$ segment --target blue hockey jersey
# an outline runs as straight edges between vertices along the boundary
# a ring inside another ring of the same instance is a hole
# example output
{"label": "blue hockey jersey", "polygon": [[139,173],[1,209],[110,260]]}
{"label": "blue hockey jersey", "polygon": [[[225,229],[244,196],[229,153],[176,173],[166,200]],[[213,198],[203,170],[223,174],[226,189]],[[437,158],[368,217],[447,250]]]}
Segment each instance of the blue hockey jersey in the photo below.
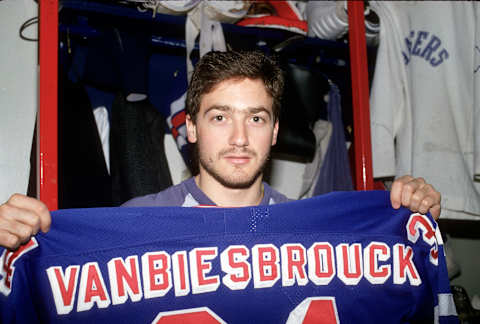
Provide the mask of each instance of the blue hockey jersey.
{"label": "blue hockey jersey", "polygon": [[436,223],[429,215],[413,214],[406,209],[391,209],[387,191],[333,193],[308,199],[268,206],[237,208],[134,207],[63,210],[52,212],[53,222],[50,233],[38,235],[23,248],[15,253],[3,251],[0,261],[0,319],[2,323],[209,323],[324,323],[409,323],[416,320],[429,319],[436,323],[457,323],[455,308],[450,292],[441,237]]}

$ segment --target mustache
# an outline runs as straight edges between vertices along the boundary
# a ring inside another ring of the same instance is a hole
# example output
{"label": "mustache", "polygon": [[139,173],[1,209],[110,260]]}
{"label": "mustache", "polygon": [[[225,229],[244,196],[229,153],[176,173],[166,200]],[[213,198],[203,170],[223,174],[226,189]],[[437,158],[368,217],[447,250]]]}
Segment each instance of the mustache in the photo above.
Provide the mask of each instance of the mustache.
{"label": "mustache", "polygon": [[234,155],[238,154],[243,155],[247,155],[253,157],[257,156],[257,154],[255,151],[248,148],[237,148],[233,147],[235,148],[229,148],[222,150],[218,153],[218,157],[222,157],[226,155]]}

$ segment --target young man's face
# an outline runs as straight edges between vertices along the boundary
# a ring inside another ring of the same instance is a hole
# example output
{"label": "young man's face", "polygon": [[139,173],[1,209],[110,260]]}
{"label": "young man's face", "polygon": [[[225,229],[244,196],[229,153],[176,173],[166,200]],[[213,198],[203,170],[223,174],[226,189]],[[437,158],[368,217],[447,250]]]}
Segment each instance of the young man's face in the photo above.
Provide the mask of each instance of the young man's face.
{"label": "young man's face", "polygon": [[212,177],[221,184],[229,188],[247,188],[260,179],[272,145],[276,143],[278,128],[278,121],[274,121],[272,108],[273,100],[268,94],[262,81],[249,79],[230,79],[220,83],[210,92],[202,96],[200,108],[195,121],[187,117],[188,138],[190,142],[198,144],[200,176]]}

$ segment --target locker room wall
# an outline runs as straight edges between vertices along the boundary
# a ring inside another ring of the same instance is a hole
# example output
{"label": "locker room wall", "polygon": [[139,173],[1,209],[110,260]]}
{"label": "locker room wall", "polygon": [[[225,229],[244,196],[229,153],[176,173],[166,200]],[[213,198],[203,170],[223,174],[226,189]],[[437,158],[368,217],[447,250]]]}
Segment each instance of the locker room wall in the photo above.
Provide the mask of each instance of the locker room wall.
{"label": "locker room wall", "polygon": [[[2,24],[0,31],[0,38],[2,42],[0,53],[0,177],[0,202],[6,201],[12,193],[27,193],[30,165],[29,159],[37,107],[37,42],[24,41],[18,36],[20,26],[27,20],[37,15],[37,4],[31,0],[2,0],[0,4],[0,20]],[[25,30],[25,35],[31,38],[37,38],[37,25],[35,24]]]}

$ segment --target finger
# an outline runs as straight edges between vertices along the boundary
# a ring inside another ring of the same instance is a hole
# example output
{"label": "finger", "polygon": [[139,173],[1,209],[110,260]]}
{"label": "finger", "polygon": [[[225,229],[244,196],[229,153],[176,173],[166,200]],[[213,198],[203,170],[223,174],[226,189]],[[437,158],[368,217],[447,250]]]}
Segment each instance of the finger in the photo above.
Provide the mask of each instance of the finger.
{"label": "finger", "polygon": [[391,203],[393,208],[397,209],[401,206],[402,200],[402,195],[403,187],[405,184],[413,179],[413,177],[407,175],[396,179],[392,184],[390,195]]}
{"label": "finger", "polygon": [[426,214],[429,210],[432,207],[436,204],[431,196],[427,196],[423,198],[418,207],[417,211],[422,214]]}
{"label": "finger", "polygon": [[15,250],[20,246],[21,242],[21,240],[15,235],[7,231],[1,230],[0,231],[0,246],[2,246],[6,248],[11,250]]}
{"label": "finger", "polygon": [[412,203],[412,198],[415,199],[419,199],[414,197],[413,197],[416,192],[424,185],[425,185],[425,180],[422,178],[414,178],[406,183],[403,187],[402,192],[402,206],[404,206],[410,208]]}
{"label": "finger", "polygon": [[432,216],[436,221],[440,218],[441,210],[441,205],[439,204],[435,204],[437,205],[432,206],[429,211]]}
{"label": "finger", "polygon": [[[10,248],[17,246],[20,244],[25,243],[30,239],[32,235],[36,234],[34,228],[31,226],[17,221],[17,220],[10,217],[2,217],[0,220],[0,230],[3,234],[5,240],[7,240],[6,245]],[[9,235],[12,235],[16,238],[13,238]]]}
{"label": "finger", "polygon": [[425,185],[424,187],[419,190],[418,191],[423,193],[423,197],[418,208],[420,212],[425,213],[433,206],[435,205],[439,205],[441,200],[441,196],[439,192],[433,189],[434,188],[430,185]]}
{"label": "finger", "polygon": [[437,202],[432,192],[430,185],[424,185],[420,184],[418,188],[414,191],[410,198],[409,206],[408,206],[411,211],[418,212],[425,214],[431,206],[435,205]]}
{"label": "finger", "polygon": [[426,194],[422,201],[418,209],[420,213],[425,214],[428,212],[436,219],[438,219],[440,215],[441,209],[441,194],[437,191],[431,185],[427,184],[421,190]]}
{"label": "finger", "polygon": [[1,228],[10,232],[15,235],[19,234],[15,230],[17,224],[21,224],[27,226],[31,228],[30,232],[34,235],[39,232],[40,226],[40,219],[39,215],[35,212],[31,210],[27,209],[23,209],[15,206],[10,203],[0,206],[0,224]]}
{"label": "finger", "polygon": [[424,185],[424,189],[427,195],[433,199],[433,204],[440,204],[441,202],[441,193],[436,190],[435,190],[433,186],[429,184]]}
{"label": "finger", "polygon": [[39,224],[40,228],[43,232],[47,232],[50,228],[51,222],[51,216],[49,211],[46,205],[42,202],[40,200],[23,195],[17,194],[13,194],[10,198],[7,203],[9,203],[13,206],[26,210],[33,212],[39,219]]}

